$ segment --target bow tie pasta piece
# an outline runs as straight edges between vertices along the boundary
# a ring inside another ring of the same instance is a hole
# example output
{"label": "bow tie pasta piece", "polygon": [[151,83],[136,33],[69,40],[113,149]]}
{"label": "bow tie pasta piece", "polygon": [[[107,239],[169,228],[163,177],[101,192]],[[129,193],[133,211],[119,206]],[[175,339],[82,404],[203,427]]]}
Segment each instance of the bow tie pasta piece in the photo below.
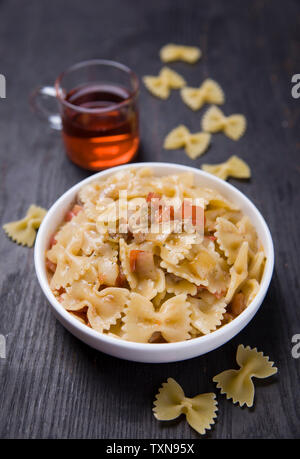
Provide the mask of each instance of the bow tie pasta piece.
{"label": "bow tie pasta piece", "polygon": [[251,177],[251,172],[250,168],[245,161],[234,155],[226,161],[222,163],[212,165],[208,164],[203,164],[202,167],[203,170],[216,176],[224,180],[225,180],[229,177],[237,178],[242,179],[247,179]]}
{"label": "bow tie pasta piece", "polygon": [[235,261],[238,255],[242,242],[247,241],[249,244],[249,254],[252,255],[256,253],[258,248],[258,238],[255,229],[247,216],[244,216],[236,225],[221,216],[216,219],[216,230],[214,234],[221,249],[227,258],[228,263],[232,265]]}
{"label": "bow tie pasta piece", "polygon": [[237,370],[227,370],[217,375],[212,380],[217,383],[217,388],[221,389],[221,394],[226,394],[226,399],[232,399],[233,403],[238,402],[241,407],[245,404],[249,407],[253,407],[254,397],[254,385],[252,381],[252,377],[261,378],[266,378],[275,374],[279,370],[274,366],[274,362],[270,362],[269,357],[264,356],[262,352],[258,352],[256,348],[252,349],[249,346],[245,347],[241,344],[237,348],[236,360],[241,369]]}
{"label": "bow tie pasta piece", "polygon": [[101,193],[104,193],[104,185],[98,181],[93,182],[84,186],[79,190],[78,197],[79,202],[83,205],[85,212],[86,216],[91,220],[96,221],[99,214],[96,208],[97,204],[99,200],[104,204],[108,204],[112,202],[110,198],[103,197],[100,199]]}
{"label": "bow tie pasta piece", "polygon": [[208,286],[208,280],[203,276],[197,272],[197,262],[194,267],[188,260],[184,260],[176,265],[173,264],[166,261],[162,260],[160,264],[162,268],[166,269],[167,272],[181,278],[185,279],[191,283],[195,284],[198,286],[202,285],[203,286]]}
{"label": "bow tie pasta piece", "polygon": [[196,190],[190,189],[189,192],[189,197],[195,198],[199,198],[203,199],[205,206],[210,206],[210,208],[223,208],[226,210],[234,210],[236,211],[240,209],[236,205],[229,201],[222,195],[214,189],[198,187],[194,189]]}
{"label": "bow tie pasta piece", "polygon": [[87,317],[91,327],[97,331],[102,332],[109,329],[121,316],[130,295],[128,290],[123,288],[110,287],[106,288],[99,292],[96,287],[92,286],[85,281],[81,280],[73,282],[71,286],[66,288],[66,293],[61,295],[62,305],[69,311],[79,311],[87,307]]}
{"label": "bow tie pasta piece", "polygon": [[200,109],[205,103],[208,103],[220,105],[224,103],[225,99],[224,93],[222,89],[218,83],[211,79],[206,79],[199,88],[186,87],[181,90],[181,97],[184,103],[190,108],[195,111]]}
{"label": "bow tie pasta piece", "polygon": [[213,208],[205,211],[205,229],[206,229],[210,232],[214,232],[215,230],[216,220],[218,217],[222,217],[230,221],[235,224],[242,218],[242,213],[239,211],[231,210],[233,211],[228,211],[227,209],[223,208]]}
{"label": "bow tie pasta piece", "polygon": [[215,330],[219,326],[220,326],[224,315],[226,311],[226,303],[224,299],[218,300],[214,295],[207,291],[202,291],[198,298],[192,298],[188,297],[188,301],[190,302],[192,311],[191,318],[191,322],[193,327],[203,334],[207,334]]}
{"label": "bow tie pasta piece", "polygon": [[191,233],[182,233],[176,234],[172,234],[168,236],[164,243],[160,248],[160,257],[164,260],[171,263],[176,265],[179,261],[184,259],[193,246],[201,241],[201,236],[197,232]]}
{"label": "bow tie pasta piece", "polygon": [[182,388],[174,379],[168,378],[167,382],[163,384],[155,398],[153,411],[154,415],[157,420],[166,421],[175,419],[182,414],[185,414],[187,421],[192,428],[202,435],[206,433],[206,430],[210,430],[212,425],[216,422],[214,420],[217,416],[217,403],[214,393],[207,393],[198,395],[192,398],[186,397]]}
{"label": "bow tie pasta piece", "polygon": [[193,63],[197,62],[200,58],[202,53],[198,47],[178,45],[174,44],[168,44],[161,48],[160,53],[160,57],[163,62],[168,63],[168,62],[181,61],[179,60],[189,63]]}
{"label": "bow tie pasta piece", "polygon": [[165,275],[162,269],[156,266],[154,262],[154,255],[152,251],[151,253],[148,245],[140,246],[135,244],[127,245],[123,238],[119,240],[119,256],[123,272],[132,290],[143,295],[149,299],[151,299],[155,297],[157,293],[163,292],[165,289]]}
{"label": "bow tie pasta piece", "polygon": [[55,234],[55,242],[60,244],[66,247],[73,233],[81,232],[82,236],[81,251],[83,255],[90,255],[94,252],[98,252],[102,248],[104,244],[104,237],[97,232],[96,223],[90,220],[87,215],[84,207],[77,215],[73,216],[71,220]]}
{"label": "bow tie pasta piece", "polygon": [[186,85],[186,83],[183,77],[173,70],[172,70],[167,67],[165,67],[161,69],[160,74],[159,74],[164,81],[168,84],[169,88],[174,89],[179,89]]}
{"label": "bow tie pasta piece", "polygon": [[207,110],[202,119],[202,123],[201,123],[203,131],[207,132],[214,133],[221,131],[227,136],[233,140],[237,140],[245,133],[246,127],[246,119],[243,115],[239,114],[235,114],[230,116],[225,116],[221,110],[217,106],[212,106]]}
{"label": "bow tie pasta piece", "polygon": [[181,125],[171,131],[166,137],[164,141],[164,148],[170,150],[182,148],[185,148],[185,151],[191,159],[195,159],[200,156],[206,151],[209,146],[211,138],[210,134],[203,132],[196,133],[192,134],[190,132],[184,125]]}
{"label": "bow tie pasta piece", "polygon": [[198,286],[206,287],[213,293],[215,293],[227,290],[229,283],[229,275],[227,271],[227,267],[224,261],[214,249],[213,243],[212,242],[213,248],[209,246],[207,248],[204,244],[196,244],[185,259],[174,265],[166,260],[162,260],[161,267],[166,269],[170,273],[180,278],[186,279],[189,282]]}
{"label": "bow tie pasta piece", "polygon": [[95,258],[92,256],[87,256],[82,254],[82,248],[84,241],[84,226],[80,227],[76,225],[76,217],[69,222],[65,224],[55,236],[56,244],[52,246],[52,248],[46,252],[46,257],[54,266],[54,273],[50,283],[51,289],[56,290],[71,284],[74,280],[78,280],[91,266],[95,264]]}
{"label": "bow tie pasta piece", "polygon": [[203,244],[196,244],[191,251],[191,252],[185,259],[181,260],[176,264],[171,263],[164,258],[161,262],[161,267],[167,270],[167,272],[198,286],[206,287],[213,293],[215,293],[227,290],[229,283],[229,276],[226,264],[217,252],[211,247],[207,247]]}
{"label": "bow tie pasta piece", "polygon": [[8,223],[3,225],[3,228],[7,235],[14,241],[24,246],[32,247],[34,243],[36,235],[36,231],[39,227],[41,223],[47,212],[45,209],[35,205],[31,205],[28,210],[25,217],[21,220]]}
{"label": "bow tie pasta piece", "polygon": [[182,76],[167,67],[163,67],[160,72],[158,76],[144,76],[143,79],[145,85],[148,90],[155,96],[162,99],[166,99],[169,97],[171,89],[179,89],[186,85],[186,83]]}
{"label": "bow tie pasta piece", "polygon": [[187,127],[183,125],[179,125],[178,127],[173,129],[166,137],[164,141],[164,148],[167,149],[177,149],[185,147],[188,138],[190,134],[190,132]]}
{"label": "bow tie pasta piece", "polygon": [[152,302],[140,294],[132,293],[131,298],[125,311],[125,315],[123,319],[124,324],[122,329],[124,333],[124,338],[130,341],[147,343],[151,337],[155,332],[160,332],[167,342],[176,342],[186,340],[190,338],[189,329],[190,331],[190,316],[191,312],[189,303],[186,299],[186,294],[177,295],[164,302],[158,311],[155,311]]}
{"label": "bow tie pasta piece", "polygon": [[232,299],[237,290],[243,282],[244,282],[248,275],[248,242],[243,242],[240,248],[236,259],[233,265],[230,269],[231,278],[228,290],[225,299],[228,304]]}

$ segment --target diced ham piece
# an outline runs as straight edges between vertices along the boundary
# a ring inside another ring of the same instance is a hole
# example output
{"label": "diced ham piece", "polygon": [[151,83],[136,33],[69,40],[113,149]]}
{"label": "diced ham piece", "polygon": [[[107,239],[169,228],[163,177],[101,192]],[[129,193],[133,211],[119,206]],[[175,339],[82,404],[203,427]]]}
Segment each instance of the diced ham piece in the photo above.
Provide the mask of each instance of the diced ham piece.
{"label": "diced ham piece", "polygon": [[56,266],[57,266],[56,264],[52,262],[47,258],[46,261],[46,266],[48,270],[54,273],[56,270]]}
{"label": "diced ham piece", "polygon": [[214,237],[216,236],[210,235],[206,237],[208,237],[208,239],[211,239],[209,240],[214,241],[218,238]]}
{"label": "diced ham piece", "polygon": [[130,253],[130,268],[131,272],[135,272],[136,271],[136,267],[137,261],[138,253],[142,253],[144,251],[136,250],[131,250]]}
{"label": "diced ham piece", "polygon": [[234,318],[233,314],[228,312],[225,312],[224,316],[223,314],[222,325],[224,325],[231,322]]}
{"label": "diced ham piece", "polygon": [[57,233],[55,233],[50,239],[49,245],[49,249],[50,249],[57,243],[57,239],[56,241],[55,237]]}
{"label": "diced ham piece", "polygon": [[119,272],[116,281],[116,286],[121,288],[126,286],[127,282],[127,280],[125,275],[120,265],[119,268]]}
{"label": "diced ham piece", "polygon": [[67,213],[65,216],[65,221],[71,221],[74,216],[78,215],[79,212],[83,210],[83,207],[77,204],[75,204],[73,208],[69,211]]}
{"label": "diced ham piece", "polygon": [[243,312],[246,307],[246,303],[244,294],[242,293],[236,293],[233,298],[230,304],[230,312],[236,316],[237,316]]}

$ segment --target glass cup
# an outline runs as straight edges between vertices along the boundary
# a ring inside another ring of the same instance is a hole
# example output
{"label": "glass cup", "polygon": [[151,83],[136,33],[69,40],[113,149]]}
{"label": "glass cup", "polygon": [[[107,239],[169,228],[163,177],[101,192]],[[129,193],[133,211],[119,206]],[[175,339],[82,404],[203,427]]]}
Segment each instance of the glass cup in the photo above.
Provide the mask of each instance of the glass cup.
{"label": "glass cup", "polygon": [[[37,113],[48,121],[49,125],[54,129],[61,130],[66,152],[71,161],[83,168],[91,170],[100,170],[129,162],[136,154],[139,144],[139,119],[137,102],[139,87],[138,79],[134,72],[124,65],[119,63],[107,60],[91,60],[76,64],[64,72],[56,79],[54,87],[50,86],[44,86],[36,89],[31,98],[32,105]],[[58,101],[59,113],[50,112],[42,101],[54,98]]]}

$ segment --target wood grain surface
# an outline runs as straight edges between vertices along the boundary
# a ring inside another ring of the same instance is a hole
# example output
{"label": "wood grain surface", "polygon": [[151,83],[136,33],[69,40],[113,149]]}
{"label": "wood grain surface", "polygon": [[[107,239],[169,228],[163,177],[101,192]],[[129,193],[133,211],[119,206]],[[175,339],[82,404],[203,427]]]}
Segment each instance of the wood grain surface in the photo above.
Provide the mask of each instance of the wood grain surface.
{"label": "wood grain surface", "polygon": [[273,279],[265,301],[252,322],[233,340],[211,353],[188,361],[169,364],[143,364],[118,360],[91,349],[72,336],[54,318],[38,284],[34,270],[33,250],[14,245],[2,231],[0,235],[0,333],[6,336],[7,358],[0,361],[0,438],[149,438],[162,439],[199,438],[183,419],[165,423],[156,422],[151,411],[153,398],[160,384],[170,376],[179,381],[188,395],[217,390],[211,380],[215,374],[234,365],[236,348],[239,343],[259,347],[279,366],[279,374],[265,381],[257,380],[255,406],[251,409],[237,407],[218,394],[219,414],[216,424],[206,438],[300,438],[300,359],[292,359],[292,335],[300,332],[299,267],[300,100],[291,97],[291,76],[300,72],[299,51],[300,9],[298,0],[274,1],[252,1],[102,0],[29,0],[25,2],[14,0],[0,0],[0,73],[5,75],[7,83],[7,99],[0,99],[0,152],[1,158],[0,203],[1,224],[22,217],[32,202],[48,208],[67,188],[89,175],[66,160],[59,133],[51,130],[29,110],[29,93],[39,84],[51,84],[59,73],[73,63],[96,57],[115,59],[132,67],[139,76],[157,73],[162,66],[157,53],[161,46],[169,42],[199,45],[204,53],[201,61],[193,66],[182,63],[170,64],[193,85],[198,85],[206,76],[216,79],[224,89],[226,96],[225,113],[244,113],[249,121],[246,135],[236,143],[222,135],[214,135],[211,149],[201,158],[193,162],[181,151],[165,151],[162,147],[164,136],[179,123],[186,123],[192,131],[198,130],[202,111],[194,113],[181,103],[178,92],[174,91],[167,102],[152,97],[142,86],[140,97],[141,136],[142,142],[137,161],[166,161],[200,167],[203,162],[216,163],[235,153],[247,161],[254,175],[249,182],[230,181],[257,205],[269,224],[275,244],[276,261]]}

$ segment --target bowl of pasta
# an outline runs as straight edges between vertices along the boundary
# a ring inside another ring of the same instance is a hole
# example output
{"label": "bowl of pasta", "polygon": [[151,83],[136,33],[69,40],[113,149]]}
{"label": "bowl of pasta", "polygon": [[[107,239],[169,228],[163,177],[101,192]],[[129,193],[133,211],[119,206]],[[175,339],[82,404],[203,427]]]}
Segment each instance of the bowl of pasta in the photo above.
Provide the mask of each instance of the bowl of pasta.
{"label": "bowl of pasta", "polygon": [[264,299],[272,276],[274,261],[273,243],[267,224],[259,211],[249,199],[232,185],[206,172],[186,166],[166,163],[136,163],[106,170],[93,175],[74,186],[62,195],[49,210],[39,230],[35,246],[35,267],[39,283],[56,317],[75,336],[95,349],[120,358],[139,362],[159,363],[185,360],[211,351],[227,342],[243,329],[254,316]]}

